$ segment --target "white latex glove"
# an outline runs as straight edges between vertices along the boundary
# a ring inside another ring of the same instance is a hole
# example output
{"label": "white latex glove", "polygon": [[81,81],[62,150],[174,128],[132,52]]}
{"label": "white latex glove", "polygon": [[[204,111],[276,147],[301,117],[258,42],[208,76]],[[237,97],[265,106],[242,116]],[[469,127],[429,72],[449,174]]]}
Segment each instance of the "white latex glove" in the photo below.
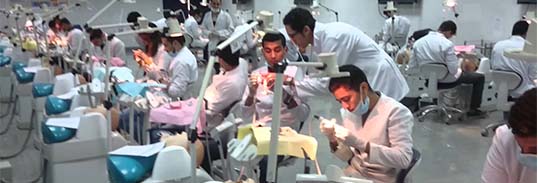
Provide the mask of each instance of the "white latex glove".
{"label": "white latex glove", "polygon": [[321,117],[320,120],[320,130],[323,134],[329,138],[329,140],[333,142],[337,140],[335,136],[335,129],[334,127],[336,123],[336,119],[332,118],[334,119],[329,120]]}
{"label": "white latex glove", "polygon": [[361,139],[356,138],[354,134],[350,133],[352,132],[350,131],[344,127],[337,124],[335,124],[334,127],[335,137],[344,144],[348,146],[353,147],[357,149],[362,152],[364,152],[365,151],[367,142]]}

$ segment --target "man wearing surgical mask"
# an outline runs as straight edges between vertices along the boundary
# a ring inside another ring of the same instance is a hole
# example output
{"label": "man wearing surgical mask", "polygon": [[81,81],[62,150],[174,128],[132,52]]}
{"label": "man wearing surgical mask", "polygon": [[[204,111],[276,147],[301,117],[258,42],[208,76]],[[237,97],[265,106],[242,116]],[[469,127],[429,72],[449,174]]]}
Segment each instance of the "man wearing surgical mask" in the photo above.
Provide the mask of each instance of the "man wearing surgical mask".
{"label": "man wearing surgical mask", "polygon": [[536,111],[537,89],[534,88],[527,91],[521,96],[511,108],[507,125],[500,126],[497,130],[491,146],[488,152],[481,178],[482,182],[487,183],[528,183],[537,181],[537,161],[536,157],[537,151],[537,138],[536,127],[537,115]]}
{"label": "man wearing surgical mask", "polygon": [[[106,59],[107,49],[104,44],[107,43],[107,39],[107,35],[100,29],[92,29],[90,32],[90,40],[93,46],[90,50],[92,51],[92,55],[93,55],[101,59]],[[110,54],[111,58],[116,57],[122,59],[120,60],[124,60],[126,55],[125,49],[125,45],[123,41],[116,37],[114,37],[110,40],[108,40],[108,42],[110,45]]]}
{"label": "man wearing surgical mask", "polygon": [[193,88],[192,84],[197,80],[198,75],[198,71],[196,59],[192,53],[185,45],[185,37],[182,35],[176,37],[166,36],[161,39],[165,50],[172,59],[167,67],[169,68],[164,68],[168,74],[169,79],[162,79],[160,82],[167,85],[168,96],[175,99],[178,98],[185,100],[193,96],[192,90]]}
{"label": "man wearing surgical mask", "polygon": [[413,144],[411,135],[413,123],[413,115],[404,105],[380,92],[372,90],[364,72],[356,66],[352,65],[344,65],[338,69],[342,72],[349,72],[350,76],[338,78],[332,78],[329,83],[329,88],[336,99],[342,106],[341,112],[343,121],[337,124],[335,119],[329,120],[321,118],[320,127],[321,132],[327,136],[329,140],[331,150],[342,160],[348,163],[348,165],[344,172],[347,176],[370,179],[377,183],[380,182],[396,182],[397,175],[403,169],[408,167],[412,158],[412,148]]}
{"label": "man wearing surgical mask", "polygon": [[202,21],[201,27],[203,35],[209,39],[207,51],[204,57],[207,59],[209,54],[215,51],[216,47],[219,42],[228,38],[232,34],[234,30],[234,26],[233,21],[230,15],[226,12],[221,10],[221,0],[211,0],[210,5],[211,11],[206,13]]}

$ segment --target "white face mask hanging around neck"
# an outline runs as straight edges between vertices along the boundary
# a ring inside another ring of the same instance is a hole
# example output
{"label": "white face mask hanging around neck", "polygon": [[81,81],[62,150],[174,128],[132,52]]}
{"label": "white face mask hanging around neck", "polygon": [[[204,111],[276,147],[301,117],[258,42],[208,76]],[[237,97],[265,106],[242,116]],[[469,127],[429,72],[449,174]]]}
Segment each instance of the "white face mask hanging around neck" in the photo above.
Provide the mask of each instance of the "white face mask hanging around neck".
{"label": "white face mask hanging around neck", "polygon": [[214,7],[210,8],[212,13],[220,13],[220,8],[212,8]]}

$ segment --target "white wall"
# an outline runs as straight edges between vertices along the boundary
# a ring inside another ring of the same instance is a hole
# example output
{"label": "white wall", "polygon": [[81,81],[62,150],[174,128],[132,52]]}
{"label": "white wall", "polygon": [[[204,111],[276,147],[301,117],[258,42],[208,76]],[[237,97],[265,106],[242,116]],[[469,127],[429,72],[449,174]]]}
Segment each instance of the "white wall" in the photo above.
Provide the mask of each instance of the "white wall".
{"label": "white wall", "polygon": [[[458,32],[457,37],[453,39],[456,44],[462,44],[464,40],[475,42],[475,43],[482,39],[491,42],[501,40],[509,36],[511,32],[512,25],[516,21],[525,13],[527,9],[536,11],[536,5],[520,5],[516,4],[516,0],[458,0],[458,4],[457,10],[460,15],[458,18],[454,18],[453,13],[445,11],[442,5],[442,0],[420,0],[420,3],[413,5],[398,5],[400,14],[408,17],[412,23],[411,31],[426,28],[431,28],[436,29],[442,21],[450,19],[455,20],[458,25]],[[384,20],[379,13],[383,7],[378,5],[376,0],[320,0],[321,3],[339,12],[340,21],[348,23],[358,27],[368,35],[372,37],[380,31]],[[138,11],[151,20],[155,20],[161,18],[163,14],[155,12],[157,8],[162,8],[162,0],[138,0],[136,4],[127,4],[117,3],[100,16],[93,24],[106,24],[124,22],[128,12],[133,11]],[[282,26],[282,20],[285,15],[293,6],[293,0],[253,0],[256,12],[260,10],[272,10],[275,14],[274,25],[278,26]],[[88,0],[89,6],[71,11],[65,15],[74,23],[82,24],[96,12],[107,4],[109,0]],[[321,22],[328,22],[335,21],[334,14],[322,9],[320,16],[315,18]],[[230,14],[235,14],[235,9],[230,0],[223,0],[223,8],[229,10]],[[121,37],[128,46],[136,46],[132,36]],[[0,0],[2,7],[8,0]],[[21,0],[11,0],[13,2],[29,2]],[[278,11],[282,12],[279,17]]]}
{"label": "white wall", "polygon": [[[97,18],[91,25],[113,24],[114,23],[126,22],[126,18],[128,13],[132,11],[137,11],[147,18],[151,21],[156,20],[162,18],[162,13],[158,13],[156,10],[158,8],[162,9],[162,0],[137,0],[136,4],[126,4],[119,2],[117,2],[113,5],[106,11]],[[74,24],[79,24],[84,25],[86,21],[92,17],[95,13],[101,9],[111,1],[108,0],[88,0],[88,6],[79,8],[64,15],[66,17]],[[128,35],[124,36],[120,36],[119,38],[124,41],[127,47],[139,46],[134,40],[133,35]],[[117,31],[120,29],[106,29],[103,31],[109,32],[113,31]],[[127,26],[124,30],[130,30]]]}
{"label": "white wall", "polygon": [[[449,11],[444,11],[442,4],[443,0],[420,0],[420,3],[413,5],[401,5],[397,6],[400,14],[409,18],[412,24],[411,31],[426,28],[431,28],[436,29],[443,20],[454,20],[458,26],[458,32],[456,37],[453,41],[457,44],[462,44],[465,40],[477,42],[482,39],[489,41],[496,41],[501,40],[507,37],[511,34],[512,25],[525,13],[527,8],[536,11],[536,5],[518,5],[515,0],[458,0],[457,12],[461,15],[457,18],[454,18],[454,14]],[[378,5],[376,0],[320,0],[321,3],[339,12],[340,21],[348,23],[360,28],[368,35],[372,37],[380,31],[384,20],[379,13],[385,5]],[[272,11],[278,16],[278,11],[282,12],[282,17],[275,17],[275,25],[282,26],[282,20],[286,13],[290,10],[293,5],[293,0],[255,0],[255,6],[256,12],[263,9]],[[315,18],[321,22],[328,22],[335,21],[334,14],[325,10],[321,10],[321,15]]]}

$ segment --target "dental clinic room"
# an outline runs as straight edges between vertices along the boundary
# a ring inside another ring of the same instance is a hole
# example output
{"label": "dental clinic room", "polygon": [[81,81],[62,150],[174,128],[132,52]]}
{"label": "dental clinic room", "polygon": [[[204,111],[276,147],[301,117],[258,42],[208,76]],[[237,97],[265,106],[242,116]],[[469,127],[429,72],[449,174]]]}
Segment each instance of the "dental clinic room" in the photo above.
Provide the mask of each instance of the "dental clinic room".
{"label": "dental clinic room", "polygon": [[0,183],[479,183],[537,183],[537,0],[0,0]]}

